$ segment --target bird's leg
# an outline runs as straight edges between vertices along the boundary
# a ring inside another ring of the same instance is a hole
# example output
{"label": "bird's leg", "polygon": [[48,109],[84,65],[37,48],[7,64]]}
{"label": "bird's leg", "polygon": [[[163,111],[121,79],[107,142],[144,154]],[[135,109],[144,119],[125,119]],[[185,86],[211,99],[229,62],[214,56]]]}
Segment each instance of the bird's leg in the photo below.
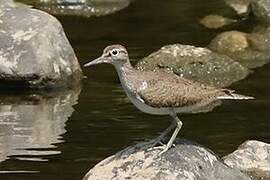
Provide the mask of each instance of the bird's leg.
{"label": "bird's leg", "polygon": [[151,146],[153,147],[157,145],[158,144],[164,145],[163,144],[162,142],[161,142],[166,135],[170,132],[171,132],[171,131],[176,125],[175,121],[173,121],[169,127],[164,131],[156,138],[152,141],[154,141],[152,145]]}
{"label": "bird's leg", "polygon": [[177,125],[174,132],[173,133],[169,141],[166,145],[164,149],[158,154],[161,155],[166,152],[169,148],[171,148],[172,145],[176,137],[182,126],[182,122],[181,121],[177,116],[175,112],[174,111],[171,115],[174,119],[176,121],[176,125]]}

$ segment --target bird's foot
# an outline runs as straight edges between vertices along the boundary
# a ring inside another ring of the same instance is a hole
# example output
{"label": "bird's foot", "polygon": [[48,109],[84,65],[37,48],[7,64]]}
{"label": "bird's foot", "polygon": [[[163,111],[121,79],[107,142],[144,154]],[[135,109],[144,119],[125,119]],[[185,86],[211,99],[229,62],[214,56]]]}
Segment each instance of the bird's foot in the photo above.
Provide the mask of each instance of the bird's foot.
{"label": "bird's foot", "polygon": [[170,147],[169,148],[166,144],[163,149],[163,150],[158,153],[158,156],[163,156],[161,155],[168,151]]}
{"label": "bird's foot", "polygon": [[160,156],[166,152],[172,147],[175,147],[175,144],[172,144],[170,147],[168,144],[163,146],[162,147],[163,150],[157,154]]}
{"label": "bird's foot", "polygon": [[156,146],[155,148],[155,146],[150,148],[149,150],[161,150],[158,154],[158,156],[160,156],[170,149],[171,147],[175,147],[175,144],[173,144],[170,146],[167,145],[169,144],[163,144],[163,142],[161,146]]}
{"label": "bird's foot", "polygon": [[[159,145],[163,146],[166,145],[162,142],[163,138],[159,137],[157,138],[153,140],[152,139],[151,146],[150,147],[152,148],[157,147],[155,146]],[[158,146],[159,147],[161,146]]]}

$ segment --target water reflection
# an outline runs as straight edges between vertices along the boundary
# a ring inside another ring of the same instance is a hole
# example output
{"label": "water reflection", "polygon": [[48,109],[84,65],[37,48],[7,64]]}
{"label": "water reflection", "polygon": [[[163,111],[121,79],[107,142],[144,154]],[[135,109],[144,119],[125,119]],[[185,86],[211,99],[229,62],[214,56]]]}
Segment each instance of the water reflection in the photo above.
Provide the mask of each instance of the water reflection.
{"label": "water reflection", "polygon": [[0,98],[0,162],[9,158],[9,156],[16,155],[23,155],[24,160],[29,160],[33,159],[43,161],[44,159],[35,158],[30,156],[51,155],[61,153],[60,151],[55,150],[56,146],[53,144],[61,142],[61,135],[66,132],[65,127],[66,122],[73,112],[74,110],[72,106],[76,104],[80,93],[80,88],[69,90],[62,92],[45,93],[40,94],[30,93],[25,94],[7,93],[1,93]]}

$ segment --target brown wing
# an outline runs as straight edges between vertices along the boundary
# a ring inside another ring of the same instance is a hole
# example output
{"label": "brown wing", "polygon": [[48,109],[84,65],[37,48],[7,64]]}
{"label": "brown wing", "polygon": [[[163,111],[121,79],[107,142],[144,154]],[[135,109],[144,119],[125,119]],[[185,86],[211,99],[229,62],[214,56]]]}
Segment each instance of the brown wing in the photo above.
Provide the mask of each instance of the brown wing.
{"label": "brown wing", "polygon": [[169,74],[170,75],[161,75],[157,73],[153,78],[148,78],[144,80],[141,84],[140,88],[138,88],[138,95],[143,99],[145,103],[153,107],[180,107],[192,105],[199,103],[204,100],[209,99],[215,99],[219,96],[224,94],[223,91],[215,88],[202,85],[180,77]]}

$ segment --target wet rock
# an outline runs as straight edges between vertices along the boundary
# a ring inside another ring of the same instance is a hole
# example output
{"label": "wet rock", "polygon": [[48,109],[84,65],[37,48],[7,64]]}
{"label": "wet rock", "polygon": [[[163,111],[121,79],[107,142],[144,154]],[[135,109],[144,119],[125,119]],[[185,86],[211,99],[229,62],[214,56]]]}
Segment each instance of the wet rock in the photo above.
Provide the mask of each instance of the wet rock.
{"label": "wet rock", "polygon": [[270,27],[259,25],[257,25],[254,29],[252,33],[250,33],[248,37],[251,43],[252,47],[253,48],[262,52],[269,52],[270,48]]}
{"label": "wet rock", "polygon": [[[266,42],[263,46],[262,40],[260,43],[259,41],[259,37],[262,39],[266,38],[266,35],[257,33],[249,34],[237,31],[227,31],[229,32],[224,32],[216,36],[211,42],[208,46],[212,51],[229,56],[230,57],[244,66],[248,68],[254,68],[262,66],[270,61],[270,51],[266,49],[268,49],[269,45],[268,46]],[[267,42],[269,40],[267,39],[263,40]]]}
{"label": "wet rock", "polygon": [[252,0],[225,0],[226,4],[227,4],[235,10],[239,15],[246,14],[250,11],[249,10],[250,4]]}
{"label": "wet rock", "polygon": [[251,178],[237,170],[231,168],[222,163],[216,155],[215,155],[209,150],[197,144],[184,140],[180,140],[176,146],[172,148],[161,156],[157,154],[162,150],[159,148],[154,149],[150,148],[151,144],[150,142],[146,143],[141,143],[127,148],[107,158],[99,163],[88,172],[84,179],[85,180],[115,179],[122,179],[145,180],[155,179],[170,180],[175,180],[179,179],[183,180],[200,179],[215,180],[219,179],[226,180],[248,180]]}
{"label": "wet rock", "polygon": [[265,143],[258,141],[252,140],[244,142],[242,145],[240,145],[238,149],[232,153],[228,155],[223,158],[225,163],[231,167],[235,169],[238,169],[249,174],[254,178],[251,179],[270,179],[270,144]]}
{"label": "wet rock", "polygon": [[[8,92],[1,92],[0,97],[0,139],[0,163],[12,156],[12,158],[21,158],[25,160],[28,160],[43,161],[47,159],[44,155],[60,154],[62,152],[57,149],[55,144],[62,142],[61,135],[66,132],[65,128],[66,124],[65,123],[72,114],[74,110],[72,106],[76,104],[80,93],[80,88],[78,87],[75,89],[53,92],[36,93],[36,92],[21,92],[16,91],[12,92],[9,89]],[[40,156],[44,157],[46,159],[39,159]]]}
{"label": "wet rock", "polygon": [[1,27],[0,32],[0,80],[2,86],[20,86],[34,88],[44,88],[65,87],[72,86],[80,81],[82,74],[79,64],[72,48],[65,35],[62,27],[58,20],[44,12],[37,10],[24,7],[22,8],[17,8],[11,4],[0,9],[0,23]]}
{"label": "wet rock", "polygon": [[228,86],[232,83],[240,80],[244,78],[249,74],[249,70],[237,62],[226,56],[215,53],[206,48],[195,47],[188,45],[175,44],[162,47],[160,50],[151,54],[137,63],[136,68],[140,70],[156,70],[163,69],[167,70],[184,77],[190,79],[206,84],[218,87],[223,87]]}
{"label": "wet rock", "polygon": [[247,34],[242,32],[236,31],[229,31],[220,34],[213,40],[209,46],[211,49],[215,49],[218,52],[232,53],[245,50],[245,49],[249,47],[249,43],[247,38]]}
{"label": "wet rock", "polygon": [[1,1],[0,4],[0,10],[5,8],[8,7],[15,7],[15,5],[13,1],[14,0],[4,0],[6,1]]}
{"label": "wet rock", "polygon": [[200,23],[206,27],[209,28],[213,29],[217,29],[230,24],[238,21],[233,19],[228,18],[218,15],[213,14],[211,15],[206,16],[200,20]]}
{"label": "wet rock", "polygon": [[126,7],[130,4],[130,0],[45,0],[37,0],[34,4],[35,7],[56,15],[72,15],[89,17],[94,16],[100,16],[110,14],[120,10]]}
{"label": "wet rock", "polygon": [[264,23],[270,24],[270,1],[268,0],[254,0],[251,5],[252,5],[252,10],[254,14],[256,17],[257,18],[261,21],[266,22]]}

